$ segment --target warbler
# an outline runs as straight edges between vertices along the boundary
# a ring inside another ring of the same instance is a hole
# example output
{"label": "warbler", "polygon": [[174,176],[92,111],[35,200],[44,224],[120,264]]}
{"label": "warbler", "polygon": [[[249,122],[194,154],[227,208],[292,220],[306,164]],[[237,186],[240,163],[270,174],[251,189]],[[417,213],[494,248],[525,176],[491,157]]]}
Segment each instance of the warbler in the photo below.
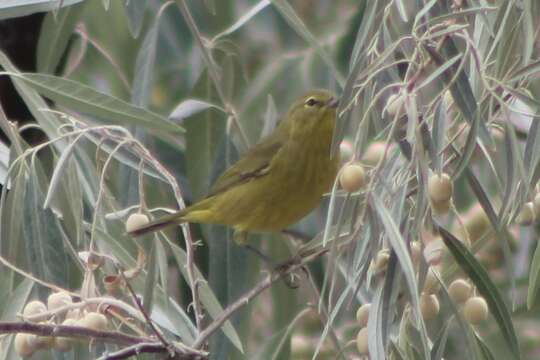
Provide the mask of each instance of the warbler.
{"label": "warbler", "polygon": [[305,216],[318,205],[324,193],[329,191],[338,171],[339,155],[331,156],[330,150],[336,119],[338,100],[332,93],[324,90],[312,90],[293,103],[274,131],[254,146],[220,176],[206,197],[190,206],[173,214],[159,218],[130,232],[131,235],[136,236],[186,222],[221,224],[232,227],[235,231],[235,240],[240,243],[245,243],[248,232],[277,232],[296,222]]}

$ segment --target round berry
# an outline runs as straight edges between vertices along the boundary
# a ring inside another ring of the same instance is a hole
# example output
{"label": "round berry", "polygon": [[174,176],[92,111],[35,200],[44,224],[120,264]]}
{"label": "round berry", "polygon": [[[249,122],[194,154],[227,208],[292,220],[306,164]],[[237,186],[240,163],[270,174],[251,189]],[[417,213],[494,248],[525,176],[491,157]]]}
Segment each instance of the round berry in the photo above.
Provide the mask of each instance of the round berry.
{"label": "round berry", "polygon": [[390,117],[395,117],[397,113],[398,118],[404,115],[405,115],[406,111],[405,100],[405,96],[400,94],[393,94],[388,97],[385,109],[386,109],[386,111]]}
{"label": "round berry", "polygon": [[414,264],[418,264],[421,256],[422,256],[422,245],[420,241],[414,241],[410,243],[411,259],[413,263]]}
{"label": "round berry", "polygon": [[48,297],[47,302],[47,307],[49,311],[52,311],[67,305],[72,304],[72,297],[66,292],[55,292],[57,293],[53,293]]}
{"label": "round berry", "polygon": [[359,307],[356,313],[356,319],[360,327],[366,327],[368,322],[369,317],[369,313],[371,305],[370,302]]}
{"label": "round berry", "polygon": [[540,217],[540,192],[536,194],[533,201],[534,205],[535,216]]}
{"label": "round berry", "polygon": [[355,192],[361,189],[365,185],[366,181],[366,177],[365,172],[362,166],[358,163],[354,163],[345,165],[341,172],[339,180],[340,180],[340,184],[343,189],[348,192]]}
{"label": "round berry", "polygon": [[475,296],[468,299],[465,304],[463,309],[463,313],[464,317],[471,325],[475,325],[487,319],[489,314],[489,309],[487,303],[483,297],[479,296]]}
{"label": "round berry", "polygon": [[[71,350],[73,342],[73,339],[72,339],[68,337],[56,337],[54,340],[53,348],[57,350],[62,352],[66,352],[70,350]],[[62,322],[62,325],[70,326],[74,326],[77,323],[75,319],[68,318]]]}
{"label": "round berry", "polygon": [[127,233],[134,231],[143,226],[149,223],[149,220],[147,216],[143,214],[139,213],[134,213],[129,216],[125,224]]}
{"label": "round berry", "polygon": [[377,254],[371,265],[372,266],[372,270],[374,273],[378,273],[386,270],[390,257],[389,251],[386,249],[381,249]]}
{"label": "round berry", "polygon": [[425,320],[430,320],[434,318],[438,315],[440,308],[439,302],[437,296],[433,294],[422,294],[420,298],[420,308],[422,316]]}
{"label": "round berry", "polygon": [[107,318],[102,314],[95,312],[88,312],[82,319],[77,322],[77,325],[89,328],[89,329],[98,330],[105,330],[107,327]]}
{"label": "round berry", "polygon": [[367,355],[369,351],[368,348],[368,331],[366,327],[362,327],[364,328],[361,328],[357,335],[356,342],[357,347],[358,351],[361,355]]}
{"label": "round berry", "polygon": [[32,339],[34,335],[25,333],[19,333],[15,335],[14,343],[14,347],[17,354],[22,357],[29,357],[37,350]]}
{"label": "round berry", "polygon": [[434,203],[440,203],[447,202],[451,199],[453,192],[453,183],[449,175],[445,173],[440,174],[442,175],[434,174],[429,178],[428,183],[428,191],[430,200]]}
{"label": "round berry", "polygon": [[43,302],[36,300],[35,300],[26,304],[23,311],[23,316],[24,318],[31,317],[37,315],[38,315],[47,311],[47,308]]}
{"label": "round berry", "polygon": [[462,279],[455,279],[450,285],[448,289],[449,296],[455,303],[460,304],[464,303],[470,298],[472,290],[472,286],[466,280]]}
{"label": "round berry", "polygon": [[439,276],[438,271],[431,267],[430,267],[427,272],[425,281],[424,286],[423,292],[427,294],[434,294],[438,292],[440,288],[440,283],[437,277],[441,277]]}
{"label": "round berry", "polygon": [[534,206],[533,202],[528,202],[523,205],[523,206],[521,210],[516,218],[516,222],[520,225],[525,226],[531,225],[535,220],[535,213]]}
{"label": "round berry", "polygon": [[425,259],[427,263],[433,266],[440,264],[443,256],[444,248],[444,244],[441,238],[437,238],[430,241],[425,245],[423,253]]}
{"label": "round berry", "polygon": [[383,159],[386,149],[385,142],[381,141],[377,141],[370,144],[367,148],[365,152],[362,157],[362,162],[369,166],[375,166]]}

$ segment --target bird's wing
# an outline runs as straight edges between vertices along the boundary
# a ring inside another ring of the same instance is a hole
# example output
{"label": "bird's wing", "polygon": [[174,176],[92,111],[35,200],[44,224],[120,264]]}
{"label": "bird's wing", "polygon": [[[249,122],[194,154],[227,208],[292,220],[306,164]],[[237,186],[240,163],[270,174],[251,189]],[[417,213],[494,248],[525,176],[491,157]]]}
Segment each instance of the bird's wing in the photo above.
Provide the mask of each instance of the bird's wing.
{"label": "bird's wing", "polygon": [[283,146],[283,139],[277,134],[273,134],[253,147],[219,177],[211,189],[207,196],[208,197],[214,196],[240,184],[248,182],[256,178],[266,175],[273,158]]}

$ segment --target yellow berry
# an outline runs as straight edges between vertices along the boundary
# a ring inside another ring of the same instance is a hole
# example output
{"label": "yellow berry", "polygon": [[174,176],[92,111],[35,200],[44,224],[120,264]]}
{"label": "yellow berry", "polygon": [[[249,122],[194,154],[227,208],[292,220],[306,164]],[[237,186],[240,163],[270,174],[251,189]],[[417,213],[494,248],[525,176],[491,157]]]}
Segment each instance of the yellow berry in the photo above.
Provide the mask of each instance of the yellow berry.
{"label": "yellow berry", "polygon": [[357,347],[358,351],[361,355],[367,355],[369,351],[368,348],[368,332],[367,327],[362,327],[364,328],[361,328],[357,335],[356,342]]}
{"label": "yellow berry", "polygon": [[[36,350],[37,349],[50,349],[52,346],[54,342],[54,338],[51,336],[45,336],[35,335],[34,341]],[[45,322],[41,322],[41,324],[45,324],[49,325],[50,323]]]}
{"label": "yellow berry", "polygon": [[361,189],[365,185],[366,181],[366,177],[365,172],[363,168],[360,164],[357,163],[353,164],[349,164],[345,165],[341,172],[340,177],[340,184],[343,189],[348,192],[355,192]]}
{"label": "yellow berry", "polygon": [[444,244],[441,238],[435,238],[427,243],[424,248],[423,254],[425,259],[427,263],[433,266],[440,264],[443,255],[444,249]]}
{"label": "yellow berry", "polygon": [[55,292],[57,293],[53,293],[48,297],[47,302],[47,307],[49,311],[52,311],[62,307],[66,305],[72,304],[72,299],[70,295],[66,292]]}
{"label": "yellow berry", "polygon": [[449,175],[443,172],[440,176],[438,174],[434,174],[429,178],[428,183],[428,191],[430,200],[434,203],[442,203],[450,201],[453,193],[453,183]]}
{"label": "yellow berry", "polygon": [[[473,243],[484,236],[489,231],[492,229],[491,224],[487,215],[480,204],[478,202],[467,211],[463,217],[464,226],[467,231],[471,243]],[[456,233],[460,236],[458,237],[462,239],[466,238],[462,228],[458,223]]]}
{"label": "yellow berry", "polygon": [[80,310],[78,309],[70,309],[66,314],[66,319],[72,319],[76,320],[80,318]]}
{"label": "yellow berry", "polygon": [[[57,337],[54,339],[54,343],[53,345],[54,349],[59,350],[57,351],[65,352],[71,350],[73,341],[71,338],[67,337]],[[69,318],[62,322],[62,325],[71,326],[73,326],[77,324],[76,320]]]}
{"label": "yellow berry", "polygon": [[504,142],[505,132],[504,128],[499,125],[497,125],[490,128],[490,134],[495,141],[495,142],[500,143]]}
{"label": "yellow berry", "polygon": [[340,158],[342,162],[347,162],[351,160],[353,156],[354,152],[354,150],[352,142],[348,140],[343,140],[340,144]]}
{"label": "yellow berry", "polygon": [[463,309],[463,313],[464,317],[471,325],[475,325],[481,323],[479,322],[485,321],[488,317],[489,311],[487,303],[483,297],[479,296],[475,296],[468,299],[465,304]]}
{"label": "yellow berry", "polygon": [[386,270],[390,256],[389,251],[386,249],[381,249],[377,254],[375,258],[372,262],[371,266],[374,273],[378,273]]}
{"label": "yellow berry", "polygon": [[439,302],[437,296],[433,294],[422,294],[420,298],[420,308],[422,316],[425,320],[430,320],[437,316],[439,312],[440,308]]}
{"label": "yellow berry", "polygon": [[414,241],[410,243],[411,259],[413,263],[414,264],[418,264],[421,256],[422,256],[422,243],[421,245],[420,241]]}
{"label": "yellow berry", "polygon": [[438,271],[431,267],[429,267],[427,272],[423,291],[427,294],[433,294],[439,291],[440,287],[440,283],[437,277],[441,277],[438,273]]}
{"label": "yellow berry", "polygon": [[386,148],[386,144],[382,141],[378,141],[370,144],[367,148],[365,152],[362,157],[362,162],[369,166],[375,166],[383,159],[385,152]]}
{"label": "yellow berry", "polygon": [[540,217],[540,192],[535,195],[533,203],[534,203],[534,210],[537,217]]}
{"label": "yellow berry", "polygon": [[389,116],[392,117],[396,116],[396,113],[398,118],[402,116],[406,113],[405,98],[406,97],[400,94],[393,94],[388,97],[388,98],[385,109]]}
{"label": "yellow berry", "polygon": [[131,232],[149,223],[149,220],[147,216],[143,214],[139,213],[134,213],[129,216],[127,220],[125,225],[126,227],[126,232]]}
{"label": "yellow berry", "polygon": [[436,215],[443,215],[447,213],[450,209],[451,205],[451,201],[450,200],[446,201],[436,201],[430,200],[430,204],[431,208]]}
{"label": "yellow berry", "polygon": [[462,279],[456,279],[449,285],[448,292],[450,297],[456,304],[461,304],[467,301],[471,295],[472,287],[466,280]]}
{"label": "yellow berry", "polygon": [[535,214],[534,205],[532,202],[528,202],[523,205],[523,206],[521,210],[516,218],[516,222],[520,225],[525,226],[531,225],[535,220]]}
{"label": "yellow berry", "polygon": [[89,328],[89,329],[98,330],[105,330],[107,327],[107,318],[102,314],[94,312],[88,312],[82,319],[77,322],[77,325]]}
{"label": "yellow berry", "polygon": [[17,354],[22,357],[29,357],[37,350],[32,340],[32,334],[23,333],[19,333],[15,335],[14,343],[14,347]]}
{"label": "yellow berry", "polygon": [[23,311],[23,316],[24,318],[31,317],[37,315],[38,315],[47,311],[47,308],[43,302],[36,300],[35,300],[26,304]]}
{"label": "yellow berry", "polygon": [[368,322],[369,317],[369,313],[371,305],[370,302],[359,307],[356,313],[356,319],[360,327],[366,327]]}

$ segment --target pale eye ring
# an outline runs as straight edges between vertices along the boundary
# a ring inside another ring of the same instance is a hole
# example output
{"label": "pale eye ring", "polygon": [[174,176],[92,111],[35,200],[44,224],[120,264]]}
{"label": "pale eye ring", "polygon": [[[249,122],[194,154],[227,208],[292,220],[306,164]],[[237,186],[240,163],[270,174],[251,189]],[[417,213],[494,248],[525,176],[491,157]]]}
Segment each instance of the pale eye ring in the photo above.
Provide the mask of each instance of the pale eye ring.
{"label": "pale eye ring", "polygon": [[317,100],[312,97],[308,99],[307,99],[305,103],[305,105],[309,106],[310,107],[315,106],[318,102]]}

